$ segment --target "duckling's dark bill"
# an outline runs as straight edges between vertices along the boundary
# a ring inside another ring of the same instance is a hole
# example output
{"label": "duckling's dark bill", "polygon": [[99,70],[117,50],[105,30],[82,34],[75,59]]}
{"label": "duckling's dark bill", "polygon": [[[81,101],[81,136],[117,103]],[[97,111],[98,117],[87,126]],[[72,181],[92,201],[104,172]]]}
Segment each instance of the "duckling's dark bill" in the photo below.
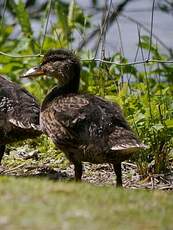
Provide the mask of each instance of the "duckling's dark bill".
{"label": "duckling's dark bill", "polygon": [[19,78],[30,78],[42,75],[44,75],[44,71],[39,67],[34,67],[30,69],[22,76]]}

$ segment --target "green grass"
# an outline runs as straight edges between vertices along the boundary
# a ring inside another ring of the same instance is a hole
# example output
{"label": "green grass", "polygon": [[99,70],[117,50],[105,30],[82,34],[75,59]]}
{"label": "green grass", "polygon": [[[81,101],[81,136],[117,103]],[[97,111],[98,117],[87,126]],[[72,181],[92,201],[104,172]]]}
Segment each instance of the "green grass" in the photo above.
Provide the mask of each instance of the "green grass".
{"label": "green grass", "polygon": [[172,215],[173,211],[173,193],[154,191],[155,192],[140,190],[123,190],[112,187],[98,187],[83,183],[80,184],[54,181],[43,178],[26,178],[0,177],[0,229],[7,230],[34,229],[47,229],[51,230],[56,229],[74,230],[83,229],[96,230],[107,229],[136,230],[140,229],[144,230],[157,229],[172,229],[173,223]]}

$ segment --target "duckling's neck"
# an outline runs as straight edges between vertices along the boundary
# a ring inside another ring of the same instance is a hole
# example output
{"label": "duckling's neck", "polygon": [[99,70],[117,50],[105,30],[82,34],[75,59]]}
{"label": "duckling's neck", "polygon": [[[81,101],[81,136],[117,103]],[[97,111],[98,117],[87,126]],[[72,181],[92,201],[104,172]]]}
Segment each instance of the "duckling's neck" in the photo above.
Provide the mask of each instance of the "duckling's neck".
{"label": "duckling's neck", "polygon": [[47,95],[43,101],[41,108],[41,112],[42,111],[46,108],[47,108],[50,103],[56,98],[60,96],[65,95],[72,93],[78,93],[79,89],[79,81],[80,79],[78,78],[76,78],[72,80],[66,84],[54,87]]}

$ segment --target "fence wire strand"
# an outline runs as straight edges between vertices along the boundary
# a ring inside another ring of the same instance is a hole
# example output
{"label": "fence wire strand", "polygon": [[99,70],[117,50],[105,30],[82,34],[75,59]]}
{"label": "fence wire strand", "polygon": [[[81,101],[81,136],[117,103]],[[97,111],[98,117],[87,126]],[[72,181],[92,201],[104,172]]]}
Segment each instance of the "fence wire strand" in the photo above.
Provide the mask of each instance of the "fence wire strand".
{"label": "fence wire strand", "polygon": [[[173,60],[164,60],[154,59],[149,56],[151,56],[152,40],[154,36],[159,42],[169,51],[171,50],[161,41],[153,33],[154,16],[155,4],[155,0],[153,0],[152,6],[151,17],[151,23],[150,30],[148,30],[144,25],[144,29],[151,32],[150,33],[150,38],[148,55],[146,59],[138,60],[137,61],[137,56],[134,61],[126,63],[117,62],[108,60],[106,60],[103,58],[96,58],[97,54],[100,43],[102,39],[102,37],[105,38],[104,33],[108,32],[107,31],[107,26],[109,21],[109,17],[112,5],[112,0],[110,0],[109,4],[105,18],[101,27],[101,32],[98,41],[96,49],[95,54],[92,58],[85,59],[81,59],[81,61],[89,62],[93,62],[93,61],[112,65],[113,64],[119,66],[124,66],[137,65],[154,63],[158,64],[162,63],[167,64],[173,64]],[[45,56],[42,53],[43,48],[45,39],[47,32],[49,20],[50,15],[52,7],[52,0],[48,0],[48,11],[46,19],[46,22],[44,30],[43,39],[41,44],[40,53],[36,54],[26,55],[19,55],[8,53],[1,51],[0,50],[0,55],[6,56],[10,58],[26,58],[41,57]],[[5,11],[6,11],[7,0],[5,0],[3,6],[1,22],[1,27],[3,27]],[[138,25],[143,27],[143,25],[142,25],[134,19],[131,18],[123,14],[120,16],[124,16]]]}

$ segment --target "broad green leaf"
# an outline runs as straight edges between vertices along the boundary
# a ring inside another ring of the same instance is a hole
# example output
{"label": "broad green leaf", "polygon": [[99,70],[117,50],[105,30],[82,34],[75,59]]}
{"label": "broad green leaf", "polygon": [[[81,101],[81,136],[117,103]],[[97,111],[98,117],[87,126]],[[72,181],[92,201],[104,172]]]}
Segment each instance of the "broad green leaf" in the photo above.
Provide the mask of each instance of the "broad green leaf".
{"label": "broad green leaf", "polygon": [[58,29],[62,31],[60,32],[63,33],[65,37],[65,38],[67,41],[70,40],[70,29],[68,25],[68,14],[69,4],[63,2],[59,0],[57,0],[55,4],[58,20]]}
{"label": "broad green leaf", "polygon": [[88,19],[89,18],[85,16],[83,11],[76,2],[77,1],[73,0],[70,2],[68,16],[68,23],[69,27],[73,28],[77,28],[76,27],[82,31],[86,29],[85,28],[89,26],[90,25]]}
{"label": "broad green leaf", "polygon": [[15,3],[15,8],[14,10],[16,14],[16,18],[17,18],[19,22],[23,33],[24,33],[31,36],[32,35],[32,31],[30,21],[28,12],[25,7],[24,1],[23,0],[19,0],[19,1],[16,5]]}
{"label": "broad green leaf", "polygon": [[152,126],[152,128],[158,131],[164,129],[166,127],[160,123],[158,124],[154,124],[156,125]]}
{"label": "broad green leaf", "polygon": [[166,120],[165,123],[168,128],[173,128],[173,119],[169,120]]}

